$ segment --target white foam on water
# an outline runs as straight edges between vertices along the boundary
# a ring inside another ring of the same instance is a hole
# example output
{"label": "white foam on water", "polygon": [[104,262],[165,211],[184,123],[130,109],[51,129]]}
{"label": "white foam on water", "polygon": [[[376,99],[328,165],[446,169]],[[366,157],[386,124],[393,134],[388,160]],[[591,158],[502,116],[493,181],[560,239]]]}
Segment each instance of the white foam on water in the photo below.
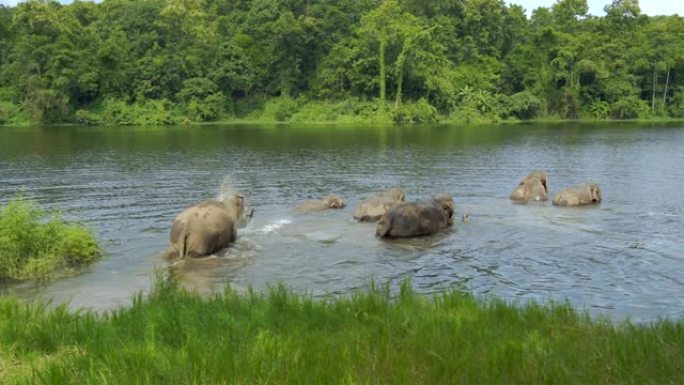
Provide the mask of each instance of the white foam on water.
{"label": "white foam on water", "polygon": [[256,233],[263,234],[267,234],[275,232],[286,225],[290,224],[293,222],[291,220],[287,219],[278,219],[270,222],[262,227],[253,231]]}

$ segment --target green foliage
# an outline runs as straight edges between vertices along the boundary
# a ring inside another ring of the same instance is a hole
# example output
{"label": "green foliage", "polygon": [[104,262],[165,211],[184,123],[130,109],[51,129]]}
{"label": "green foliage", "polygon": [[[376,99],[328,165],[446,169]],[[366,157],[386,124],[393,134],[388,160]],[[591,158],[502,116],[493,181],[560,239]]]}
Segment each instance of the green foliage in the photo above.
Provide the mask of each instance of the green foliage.
{"label": "green foliage", "polygon": [[39,278],[47,277],[60,270],[91,264],[101,257],[102,253],[92,232],[84,226],[65,222],[59,212],[43,210],[30,201],[15,198],[0,210],[0,280],[11,278],[16,279]]}
{"label": "green foliage", "polygon": [[22,125],[28,122],[29,118],[24,114],[20,106],[14,104],[10,102],[0,101],[0,125]]}
{"label": "green foliage", "polygon": [[413,293],[410,282],[404,282],[396,295],[384,284],[348,296],[319,299],[294,294],[279,284],[264,294],[252,292],[240,295],[228,289],[221,295],[203,297],[181,290],[172,279],[159,282],[148,298],[136,297],[131,306],[108,313],[70,312],[64,306],[26,305],[8,297],[0,299],[0,379],[3,384],[145,384],[304,383],[327,384],[369,383],[391,384],[406,383],[437,384],[458,382],[472,384],[573,384],[577,383],[608,384],[678,383],[684,363],[684,326],[681,321],[660,321],[646,325],[615,324],[576,313],[568,304],[539,305],[532,303],[516,306],[497,300],[480,300],[457,290],[429,297]]}
{"label": "green foliage", "polygon": [[396,123],[433,123],[437,122],[437,109],[431,105],[423,98],[422,98],[414,103],[405,103],[395,110],[393,116],[393,121]]}
{"label": "green foliage", "polygon": [[74,117],[79,124],[88,125],[96,125],[102,123],[101,117],[96,113],[87,110],[79,109],[74,115]]}
{"label": "green foliage", "polygon": [[499,116],[505,118],[514,117],[518,119],[525,120],[536,118],[541,114],[543,106],[541,100],[529,91],[523,91],[509,96],[500,96],[498,103]]}
{"label": "green foliage", "polygon": [[590,109],[592,116],[597,119],[603,119],[607,118],[610,111],[611,107],[607,102],[603,101],[597,101],[591,104]]}
{"label": "green foliage", "polygon": [[275,98],[268,101],[264,106],[263,111],[261,114],[261,118],[267,120],[271,120],[279,122],[283,122],[289,120],[297,111],[298,105],[297,101],[284,95],[283,97]]}
{"label": "green foliage", "polygon": [[610,116],[616,119],[636,119],[649,117],[649,109],[645,101],[641,100],[635,96],[631,96],[620,99],[610,106]]}
{"label": "green foliage", "polygon": [[123,100],[119,99],[110,98],[103,101],[94,113],[86,112],[77,113],[76,118],[86,125],[90,121],[94,121],[106,124],[129,125],[161,125],[177,123],[179,118],[175,116],[172,103],[165,99],[143,100],[130,104]]}
{"label": "green foliage", "polygon": [[[587,0],[558,0],[552,6],[536,8],[528,20],[522,7],[499,0],[273,1],[106,0],[94,3],[79,1],[66,5],[46,0],[35,0],[0,8],[0,124],[79,122],[86,124],[166,124],[214,121],[226,118],[289,121],[343,121],[365,117],[374,120],[414,121],[405,114],[425,101],[437,109],[438,119],[484,120],[545,118],[550,116],[568,119],[584,118],[681,117],[684,88],[684,17],[642,15],[637,0],[616,0],[606,6],[604,18],[588,15]],[[339,102],[346,99],[376,102],[373,113],[350,114],[337,111]],[[651,112],[642,111],[642,100]]]}

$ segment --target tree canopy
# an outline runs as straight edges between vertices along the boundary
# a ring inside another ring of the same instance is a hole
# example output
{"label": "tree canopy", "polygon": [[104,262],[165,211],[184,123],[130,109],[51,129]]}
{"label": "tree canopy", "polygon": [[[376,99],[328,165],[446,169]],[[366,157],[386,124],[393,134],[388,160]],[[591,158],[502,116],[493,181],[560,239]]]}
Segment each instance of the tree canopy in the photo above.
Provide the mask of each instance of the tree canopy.
{"label": "tree canopy", "polygon": [[536,117],[616,119],[659,117],[684,118],[684,18],[675,15],[652,17],[641,14],[638,0],[613,0],[602,17],[588,15],[587,0],[558,0],[552,6],[535,9],[528,19],[523,8],[498,0],[106,0],[99,3],[77,1],[65,6],[54,0],[30,0],[13,7],[0,6],[0,124],[68,122],[131,124],[160,124],[244,117],[260,113],[278,120],[320,118],[304,112],[318,108],[328,120],[343,115],[386,116],[398,121],[433,121],[440,116],[455,121]]}

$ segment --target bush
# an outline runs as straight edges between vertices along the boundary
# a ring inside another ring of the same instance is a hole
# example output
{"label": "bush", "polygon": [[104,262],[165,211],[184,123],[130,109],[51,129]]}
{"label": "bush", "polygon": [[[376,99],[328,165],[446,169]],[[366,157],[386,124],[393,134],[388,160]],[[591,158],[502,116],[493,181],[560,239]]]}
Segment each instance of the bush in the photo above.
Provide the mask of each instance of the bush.
{"label": "bush", "polygon": [[133,112],[131,106],[121,99],[107,98],[102,104],[102,109],[101,118],[103,122],[111,124],[128,125],[133,124]]}
{"label": "bush", "polygon": [[297,102],[293,99],[289,97],[280,97],[269,100],[265,105],[262,114],[262,118],[269,120],[274,120],[280,122],[284,122],[293,116],[297,111]]}
{"label": "bush", "polygon": [[[109,98],[103,102],[100,117],[102,123],[122,125],[130,125],[134,124],[145,125],[163,125],[176,123],[172,110],[172,105],[167,99],[148,99],[140,100],[133,104],[129,104],[120,99]],[[86,116],[83,113],[81,117]]]}
{"label": "bush", "polygon": [[422,98],[414,103],[406,103],[402,105],[396,110],[394,112],[393,119],[395,123],[433,123],[437,121],[437,112],[436,108],[429,104],[426,99]]}
{"label": "bush", "polygon": [[31,201],[15,199],[0,210],[0,280],[9,278],[16,279],[39,278],[47,277],[57,271],[82,265],[88,265],[100,258],[102,254],[101,250],[92,231],[79,224],[66,223],[59,212],[43,210]]}
{"label": "bush", "polygon": [[185,110],[185,116],[192,121],[208,122],[218,119],[224,111],[224,106],[226,102],[226,99],[222,93],[218,92],[207,96],[202,99],[194,98],[187,103]]}
{"label": "bush", "polygon": [[611,109],[610,104],[605,101],[599,100],[591,104],[590,109],[592,116],[596,119],[606,119]]}
{"label": "bush", "polygon": [[101,117],[97,113],[81,109],[76,111],[75,116],[76,121],[80,124],[87,125],[99,125],[102,121]]}
{"label": "bush", "polygon": [[648,117],[650,113],[649,108],[645,101],[641,100],[636,96],[628,96],[613,103],[610,109],[610,114],[612,118],[619,119],[635,119]]}
{"label": "bush", "polygon": [[670,98],[668,98],[667,111],[670,116],[676,118],[684,118],[684,87],[677,87]]}
{"label": "bush", "polygon": [[524,91],[509,96],[501,95],[497,101],[498,106],[497,108],[499,117],[508,118],[514,117],[523,120],[528,120],[537,117],[542,110],[543,105],[540,99],[529,91]]}
{"label": "bush", "polygon": [[5,124],[11,125],[12,124],[22,124],[28,122],[28,117],[22,112],[21,107],[10,102],[0,101],[0,125]]}
{"label": "bush", "polygon": [[292,116],[291,120],[298,122],[328,122],[337,121],[342,107],[340,103],[320,102],[308,102]]}
{"label": "bush", "polygon": [[497,118],[492,114],[484,115],[477,110],[469,107],[460,107],[450,113],[448,121],[455,124],[480,124],[497,123]]}

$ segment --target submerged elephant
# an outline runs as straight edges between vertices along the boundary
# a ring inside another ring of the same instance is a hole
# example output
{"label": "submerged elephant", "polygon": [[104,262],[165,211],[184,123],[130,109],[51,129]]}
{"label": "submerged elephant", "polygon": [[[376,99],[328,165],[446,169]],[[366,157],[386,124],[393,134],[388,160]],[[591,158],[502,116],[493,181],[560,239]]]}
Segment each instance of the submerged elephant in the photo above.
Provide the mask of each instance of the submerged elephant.
{"label": "submerged elephant", "polygon": [[361,201],[353,213],[353,218],[361,222],[376,222],[386,213],[389,208],[405,200],[405,194],[403,189],[393,188],[375,194]]}
{"label": "submerged elephant", "polygon": [[595,183],[590,183],[583,185],[570,187],[555,195],[552,201],[553,205],[560,206],[575,206],[597,204],[601,202],[602,196],[599,186]]}
{"label": "submerged elephant", "polygon": [[511,193],[510,198],[511,200],[522,203],[526,203],[531,200],[538,201],[544,201],[548,200],[548,194],[547,177],[545,173],[540,171],[534,171],[521,180],[517,188]]}
{"label": "submerged elephant", "polygon": [[240,195],[234,195],[222,201],[213,199],[203,201],[182,211],[174,220],[170,234],[170,245],[166,254],[167,258],[202,257],[216,252],[228,246],[237,240],[237,228],[243,226],[253,216],[253,210],[246,210],[244,197]]}
{"label": "submerged elephant", "polygon": [[450,195],[441,194],[423,202],[409,202],[397,204],[389,209],[382,217],[378,223],[376,230],[376,236],[382,238],[399,238],[414,237],[433,234],[441,230],[453,225],[454,211],[455,211],[453,199]]}
{"label": "submerged elephant", "polygon": [[295,207],[294,211],[301,213],[316,212],[323,211],[329,209],[340,209],[345,207],[345,201],[341,198],[334,195],[330,195],[321,200],[313,200],[302,203]]}

